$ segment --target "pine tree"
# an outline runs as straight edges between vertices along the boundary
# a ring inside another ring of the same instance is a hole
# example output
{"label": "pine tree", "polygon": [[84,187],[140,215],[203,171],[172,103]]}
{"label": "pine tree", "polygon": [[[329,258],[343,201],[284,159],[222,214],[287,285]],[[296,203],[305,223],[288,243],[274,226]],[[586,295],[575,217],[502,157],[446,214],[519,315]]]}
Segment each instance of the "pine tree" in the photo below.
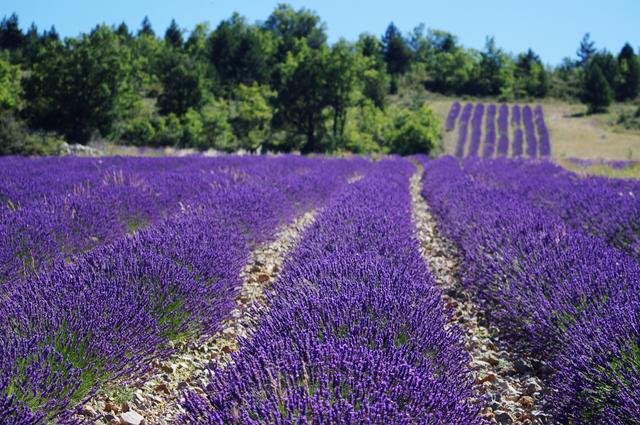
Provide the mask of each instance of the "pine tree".
{"label": "pine tree", "polygon": [[403,74],[409,69],[412,53],[406,41],[399,30],[392,21],[389,25],[382,39],[384,56],[389,73],[393,75]]}
{"label": "pine tree", "polygon": [[640,65],[637,57],[632,47],[627,42],[618,56],[618,65],[620,72],[621,81],[617,91],[617,98],[622,101],[635,99],[637,97],[640,90]]}
{"label": "pine tree", "polygon": [[166,31],[164,39],[169,44],[176,48],[181,48],[184,42],[182,32],[173,18],[170,25]]}
{"label": "pine tree", "polygon": [[613,96],[613,92],[606,78],[599,65],[592,61],[589,62],[585,71],[583,91],[582,96],[582,100],[589,108],[589,113],[604,112],[611,103]]}
{"label": "pine tree", "polygon": [[5,17],[0,23],[0,50],[3,49],[15,50],[21,47],[25,41],[25,37],[20,28],[17,15],[14,13],[8,18]]}
{"label": "pine tree", "polygon": [[595,42],[591,41],[589,33],[586,33],[583,37],[581,41],[580,46],[577,52],[578,59],[578,65],[583,66],[587,64],[596,51],[595,46]]}
{"label": "pine tree", "polygon": [[141,27],[137,34],[138,36],[139,37],[144,35],[152,37],[155,37],[155,33],[149,19],[146,15],[141,24]]}

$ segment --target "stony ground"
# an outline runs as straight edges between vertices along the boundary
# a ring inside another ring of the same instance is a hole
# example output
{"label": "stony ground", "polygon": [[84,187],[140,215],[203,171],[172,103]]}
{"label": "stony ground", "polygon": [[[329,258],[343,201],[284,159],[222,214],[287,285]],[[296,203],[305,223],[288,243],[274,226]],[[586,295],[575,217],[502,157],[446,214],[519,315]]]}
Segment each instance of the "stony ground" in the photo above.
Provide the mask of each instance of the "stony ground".
{"label": "stony ground", "polygon": [[440,289],[446,306],[452,310],[451,325],[456,325],[463,329],[465,346],[471,358],[470,365],[480,402],[484,400],[486,405],[481,414],[492,423],[509,424],[548,424],[552,421],[541,409],[543,384],[540,378],[546,371],[546,367],[543,363],[530,360],[517,353],[510,351],[500,339],[500,330],[493,326],[488,325],[481,308],[473,303],[462,286],[459,275],[461,259],[454,245],[439,233],[436,221],[420,192],[422,187],[421,168],[411,179],[411,192],[413,208],[413,217],[423,256]]}
{"label": "stony ground", "polygon": [[261,311],[264,307],[265,295],[277,277],[288,252],[292,250],[304,229],[314,220],[315,211],[305,213],[289,224],[282,227],[273,241],[259,247],[252,252],[250,260],[242,272],[243,285],[229,319],[222,323],[222,331],[208,338],[204,337],[199,340],[176,346],[177,353],[168,360],[154,363],[153,372],[141,383],[130,388],[123,389],[124,393],[133,394],[130,401],[116,402],[115,397],[103,395],[95,397],[85,405],[82,414],[85,420],[98,424],[139,425],[157,425],[171,424],[182,411],[179,401],[182,391],[189,389],[201,393],[208,382],[209,367],[216,363],[223,366],[232,360],[230,354],[238,350],[238,337],[248,337],[255,327]]}

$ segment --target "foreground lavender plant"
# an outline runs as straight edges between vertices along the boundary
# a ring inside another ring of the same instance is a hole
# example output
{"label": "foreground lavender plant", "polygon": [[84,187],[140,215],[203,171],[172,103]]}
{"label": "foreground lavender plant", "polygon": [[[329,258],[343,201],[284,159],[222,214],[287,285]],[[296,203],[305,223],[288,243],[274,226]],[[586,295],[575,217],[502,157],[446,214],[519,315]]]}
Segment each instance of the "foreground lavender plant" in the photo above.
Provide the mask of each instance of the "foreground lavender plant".
{"label": "foreground lavender plant", "polygon": [[368,176],[336,196],[304,236],[299,247],[287,262],[268,302],[270,308],[250,340],[245,341],[229,367],[215,372],[204,398],[193,393],[186,397],[184,423],[416,423],[431,424],[454,423],[477,424],[481,422],[471,402],[471,382],[465,367],[467,359],[457,328],[445,330],[445,313],[440,297],[421,257],[413,234],[408,183],[413,167],[402,159],[381,162]]}
{"label": "foreground lavender plant", "polygon": [[[19,279],[10,278],[2,284],[3,296],[0,300],[0,401],[3,423],[14,424],[28,423],[31,419],[64,420],[70,408],[108,380],[134,379],[144,373],[151,359],[170,355],[169,341],[187,337],[196,338],[202,333],[211,334],[219,330],[220,321],[229,313],[240,284],[240,271],[247,259],[252,245],[269,239],[278,225],[305,210],[319,205],[354,173],[366,170],[368,162],[360,159],[346,160],[309,159],[297,157],[236,159],[232,157],[223,160],[226,172],[236,184],[211,186],[183,202],[176,213],[130,236],[118,238],[75,257],[71,261],[55,260],[47,272]],[[220,161],[203,159],[211,165]]]}
{"label": "foreground lavender plant", "polygon": [[[439,217],[443,231],[458,244],[465,258],[464,283],[485,306],[490,319],[500,324],[511,343],[551,362],[553,372],[550,382],[549,404],[559,421],[571,423],[631,423],[640,416],[639,356],[640,268],[635,260],[598,237],[588,235],[564,221],[567,217],[546,209],[555,202],[552,197],[539,200],[540,208],[531,203],[538,195],[511,189],[520,186],[535,189],[540,177],[547,176],[549,194],[562,193],[565,183],[562,174],[554,176],[544,164],[515,161],[491,161],[467,160],[462,168],[454,158],[445,158],[426,164],[424,195]],[[523,163],[529,171],[539,167],[539,173],[522,173]]]}

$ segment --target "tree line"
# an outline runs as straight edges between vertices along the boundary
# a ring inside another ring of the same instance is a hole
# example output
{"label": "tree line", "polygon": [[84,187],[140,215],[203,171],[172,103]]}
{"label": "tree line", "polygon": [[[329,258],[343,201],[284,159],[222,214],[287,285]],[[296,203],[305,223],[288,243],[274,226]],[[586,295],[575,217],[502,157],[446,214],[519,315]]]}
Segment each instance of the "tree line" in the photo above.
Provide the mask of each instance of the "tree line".
{"label": "tree line", "polygon": [[53,27],[42,32],[34,25],[23,31],[15,14],[0,21],[0,153],[50,153],[63,141],[85,144],[96,139],[143,146],[170,146],[220,150],[328,152],[392,152],[405,154],[438,150],[440,127],[436,114],[418,101],[407,104],[393,101],[395,94],[418,88],[448,95],[491,96],[504,100],[548,97],[582,100],[595,112],[604,109],[613,98],[623,101],[637,98],[640,78],[640,62],[633,48],[627,44],[617,56],[605,51],[597,51],[587,34],[579,47],[577,60],[566,59],[559,67],[547,67],[532,49],[517,55],[507,54],[489,37],[483,50],[464,48],[453,34],[420,26],[404,35],[392,22],[381,37],[365,33],[352,42],[343,39],[329,45],[325,25],[315,12],[280,4],[264,22],[251,23],[236,13],[213,29],[203,23],[186,32],[174,20],[162,35],[156,33],[147,17],[134,32],[123,23],[116,26],[98,25],[88,33],[62,39]]}

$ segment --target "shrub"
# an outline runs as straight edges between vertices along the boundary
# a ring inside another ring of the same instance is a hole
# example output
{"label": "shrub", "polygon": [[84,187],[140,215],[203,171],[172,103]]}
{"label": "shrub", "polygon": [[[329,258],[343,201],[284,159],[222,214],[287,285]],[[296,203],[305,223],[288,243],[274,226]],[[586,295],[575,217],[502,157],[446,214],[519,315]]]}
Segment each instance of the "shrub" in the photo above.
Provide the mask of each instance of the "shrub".
{"label": "shrub", "polygon": [[428,106],[423,106],[416,111],[404,110],[396,111],[392,111],[393,120],[391,128],[387,137],[391,152],[403,155],[408,155],[420,153],[429,154],[440,148],[441,144],[440,127],[440,122],[438,117]]}
{"label": "shrub", "polygon": [[38,132],[29,132],[20,121],[16,120],[12,114],[8,113],[0,113],[0,155],[58,155],[63,152],[64,141],[52,133]]}

